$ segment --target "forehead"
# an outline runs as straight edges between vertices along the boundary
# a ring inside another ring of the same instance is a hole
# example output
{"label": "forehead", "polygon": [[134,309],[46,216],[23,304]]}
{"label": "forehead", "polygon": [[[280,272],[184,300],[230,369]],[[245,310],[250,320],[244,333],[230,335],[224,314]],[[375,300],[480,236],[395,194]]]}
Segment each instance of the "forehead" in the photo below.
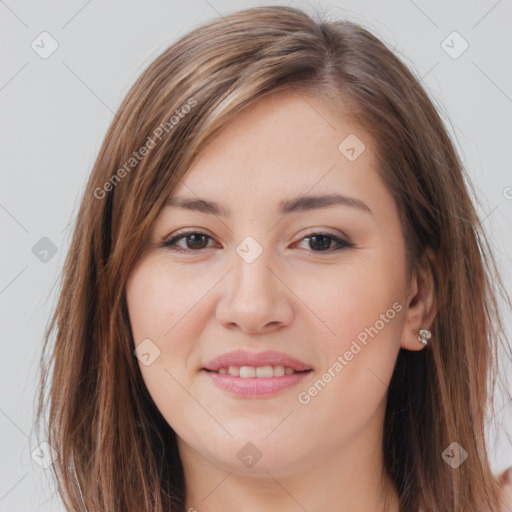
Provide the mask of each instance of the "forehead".
{"label": "forehead", "polygon": [[172,197],[207,198],[222,204],[247,209],[264,205],[270,202],[275,203],[276,214],[282,209],[284,200],[304,195],[342,194],[346,196],[357,196],[366,203],[371,200],[372,193],[385,194],[384,185],[374,168],[373,143],[366,131],[341,113],[335,114],[332,106],[323,99],[309,96],[293,91],[280,91],[259,100],[250,106],[224,127],[214,140],[200,155],[173,193]]}

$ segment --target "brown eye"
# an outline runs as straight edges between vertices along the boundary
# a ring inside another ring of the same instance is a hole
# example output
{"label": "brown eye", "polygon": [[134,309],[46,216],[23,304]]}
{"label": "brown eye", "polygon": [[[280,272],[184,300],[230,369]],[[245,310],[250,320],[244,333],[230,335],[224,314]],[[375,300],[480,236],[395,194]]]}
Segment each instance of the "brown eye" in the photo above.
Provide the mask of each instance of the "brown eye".
{"label": "brown eye", "polygon": [[[165,241],[162,245],[178,252],[196,252],[202,249],[206,248],[207,244],[207,240],[211,238],[210,236],[204,233],[198,232],[187,232],[179,235],[167,241]],[[186,247],[180,247],[177,243],[182,240],[184,238]]]}
{"label": "brown eye", "polygon": [[313,235],[315,236],[308,237],[310,241],[310,247],[317,249],[323,250],[324,249],[330,249],[331,243],[333,240],[333,238],[325,235]]}
{"label": "brown eye", "polygon": [[[346,248],[350,248],[353,247],[353,244],[347,241],[341,239],[331,234],[325,233],[314,233],[302,239],[304,240],[309,240],[308,247],[314,252],[332,252]],[[335,248],[330,251],[328,250],[331,249],[331,244],[334,240],[335,244]]]}

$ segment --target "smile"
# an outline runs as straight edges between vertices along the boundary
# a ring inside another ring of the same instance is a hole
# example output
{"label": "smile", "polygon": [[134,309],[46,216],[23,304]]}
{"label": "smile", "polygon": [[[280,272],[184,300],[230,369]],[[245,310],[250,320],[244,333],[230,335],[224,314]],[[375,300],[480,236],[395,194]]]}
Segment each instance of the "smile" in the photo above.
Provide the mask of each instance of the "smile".
{"label": "smile", "polygon": [[218,374],[227,374],[234,377],[249,378],[262,378],[277,377],[285,375],[290,375],[294,373],[294,370],[290,367],[285,367],[281,365],[268,365],[264,366],[231,366],[218,369]]}
{"label": "smile", "polygon": [[296,371],[288,367],[280,366],[267,366],[257,367],[243,366],[241,367],[231,366],[227,368],[221,368],[217,371],[203,370],[212,380],[215,385],[222,390],[237,396],[249,398],[268,397],[276,394],[300,383],[313,370],[308,370]]}

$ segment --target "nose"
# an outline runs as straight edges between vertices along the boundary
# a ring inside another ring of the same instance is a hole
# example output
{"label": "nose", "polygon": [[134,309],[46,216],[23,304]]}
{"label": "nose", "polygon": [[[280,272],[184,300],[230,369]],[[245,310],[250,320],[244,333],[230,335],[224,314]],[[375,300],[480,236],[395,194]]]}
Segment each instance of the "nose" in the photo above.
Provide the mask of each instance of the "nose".
{"label": "nose", "polygon": [[293,293],[288,289],[283,280],[269,265],[269,260],[262,255],[250,264],[237,256],[235,260],[235,267],[223,282],[224,288],[216,310],[217,320],[226,328],[232,330],[238,329],[246,333],[259,334],[272,332],[290,324],[294,313],[292,302]]}

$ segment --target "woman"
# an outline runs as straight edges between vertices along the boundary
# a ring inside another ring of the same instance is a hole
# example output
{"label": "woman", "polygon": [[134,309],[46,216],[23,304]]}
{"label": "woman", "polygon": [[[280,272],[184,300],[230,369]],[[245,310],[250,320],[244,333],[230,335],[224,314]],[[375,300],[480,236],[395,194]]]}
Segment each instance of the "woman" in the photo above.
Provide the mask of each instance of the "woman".
{"label": "woman", "polygon": [[[466,185],[467,177],[437,112],[416,78],[384,44],[364,29],[349,22],[315,20],[297,8],[263,7],[238,12],[195,29],[170,47],[148,67],[130,90],[107,134],[86,188],[65,267],[60,299],[46,339],[41,389],[50,384],[51,405],[40,396],[39,417],[49,407],[48,439],[58,455],[53,467],[67,511],[318,510],[445,512],[505,510],[504,473],[500,481],[491,474],[484,435],[490,397],[486,384],[497,376],[497,347],[505,339],[490,279],[500,281]],[[54,348],[48,338],[56,331]]]}

